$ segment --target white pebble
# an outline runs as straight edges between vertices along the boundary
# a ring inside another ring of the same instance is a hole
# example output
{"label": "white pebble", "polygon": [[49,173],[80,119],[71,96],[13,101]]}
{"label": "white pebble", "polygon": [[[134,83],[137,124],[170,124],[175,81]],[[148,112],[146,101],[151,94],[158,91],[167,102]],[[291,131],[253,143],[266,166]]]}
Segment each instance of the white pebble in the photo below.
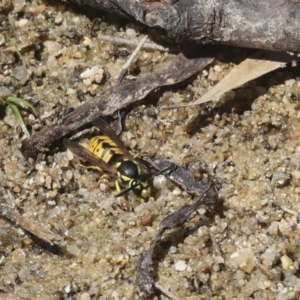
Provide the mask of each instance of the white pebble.
{"label": "white pebble", "polygon": [[76,94],[76,90],[72,88],[68,88],[66,92],[67,95],[70,96],[75,95]]}
{"label": "white pebble", "polygon": [[70,170],[69,169],[66,173],[66,177],[68,180],[72,179],[73,176],[73,172]]}
{"label": "white pebble", "polygon": [[70,285],[67,285],[65,288],[65,292],[68,293],[70,293],[71,289]]}
{"label": "white pebble", "polygon": [[61,24],[63,20],[61,12],[58,12],[55,18],[54,22],[56,25],[60,25]]}
{"label": "white pebble", "polygon": [[16,21],[16,26],[22,28],[26,26],[27,25],[29,21],[28,20],[23,18],[23,19],[18,20],[20,21]]}
{"label": "white pebble", "polygon": [[206,212],[206,209],[202,208],[201,208],[197,210],[197,212],[200,216],[204,216]]}
{"label": "white pebble", "polygon": [[155,188],[163,188],[165,186],[167,182],[167,178],[163,175],[160,175],[156,176],[153,180],[153,184]]}
{"label": "white pebble", "polygon": [[222,71],[222,67],[218,65],[216,65],[215,64],[214,69],[216,72],[221,72]]}
{"label": "white pebble", "polygon": [[255,260],[255,256],[253,250],[249,248],[245,248],[247,249],[240,249],[237,251],[231,254],[230,259],[230,263],[236,267],[238,267],[248,274],[251,273],[254,268],[256,263]]}
{"label": "white pebble", "polygon": [[133,249],[127,248],[126,251],[130,256],[135,256],[136,255],[136,251]]}
{"label": "white pebble", "polygon": [[107,189],[107,185],[103,183],[102,184],[101,182],[99,187],[102,192],[105,192]]}
{"label": "white pebble", "polygon": [[[59,43],[55,41],[45,41],[43,44],[48,53],[51,54],[52,57],[56,57],[60,55],[62,50],[60,43]],[[49,62],[50,58],[50,56],[48,60]]]}
{"label": "white pebble", "polygon": [[187,264],[182,260],[180,260],[176,262],[175,265],[175,270],[178,271],[183,271],[187,268]]}
{"label": "white pebble", "polygon": [[181,194],[181,190],[179,188],[175,188],[172,192],[173,194],[177,196]]}
{"label": "white pebble", "polygon": [[18,13],[23,11],[26,5],[26,1],[24,0],[14,0],[13,5],[13,13]]}
{"label": "white pebble", "polygon": [[[0,34],[0,46],[4,45],[6,41],[4,35],[2,34]],[[2,89],[4,88],[2,87],[1,87]]]}
{"label": "white pebble", "polygon": [[285,270],[289,269],[292,265],[293,267],[293,262],[287,255],[283,255],[280,259],[282,264],[283,269]]}
{"label": "white pebble", "polygon": [[69,150],[67,150],[67,156],[68,160],[73,160],[74,158],[74,157],[73,153]]}
{"label": "white pebble", "polygon": [[129,27],[126,31],[126,34],[131,37],[136,37],[137,34],[136,31],[130,28]]}
{"label": "white pebble", "polygon": [[288,79],[290,80],[286,80],[285,83],[286,86],[290,86],[290,87],[294,85],[296,81],[294,80],[296,79]]}
{"label": "white pebble", "polygon": [[187,266],[187,270],[186,268],[187,272],[191,273],[193,270],[190,266]]}
{"label": "white pebble", "polygon": [[82,294],[80,298],[82,300],[90,300],[90,294],[86,292]]}
{"label": "white pebble", "polygon": [[100,83],[103,77],[103,69],[97,66],[95,66],[91,68],[88,68],[83,72],[80,74],[80,77],[84,79],[85,80],[83,80],[86,85],[90,85],[93,82]]}

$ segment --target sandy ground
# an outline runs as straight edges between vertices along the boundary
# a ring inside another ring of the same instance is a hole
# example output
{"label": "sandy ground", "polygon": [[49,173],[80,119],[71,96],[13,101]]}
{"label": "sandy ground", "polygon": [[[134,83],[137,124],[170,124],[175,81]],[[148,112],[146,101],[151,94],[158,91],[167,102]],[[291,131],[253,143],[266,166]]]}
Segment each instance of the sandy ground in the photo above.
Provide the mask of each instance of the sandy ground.
{"label": "sandy ground", "polygon": [[[299,123],[300,84],[297,67],[279,70],[224,96],[220,101],[193,108],[165,110],[162,106],[186,103],[201,96],[228,73],[234,66],[249,54],[245,49],[233,49],[228,56],[220,58],[185,84],[163,90],[129,109],[121,137],[127,147],[134,152],[158,154],[188,169],[195,179],[218,182],[220,205],[213,211],[203,206],[182,228],[165,234],[155,256],[155,272],[157,282],[181,299],[299,299],[300,289],[299,270],[300,252],[298,219],[272,204],[276,203],[296,212],[300,212],[299,191],[300,164]],[[4,105],[0,110],[0,183],[1,203],[7,204],[33,222],[62,236],[61,248],[48,246],[6,218],[0,218],[0,288],[27,299],[140,299],[135,282],[137,260],[148,248],[160,222],[167,214],[192,201],[192,197],[161,175],[154,180],[154,187],[161,189],[147,202],[141,203],[129,195],[127,199],[114,199],[114,179],[105,179],[98,183],[101,174],[81,167],[61,144],[36,160],[25,160],[20,151],[21,142],[25,138],[11,109]],[[4,99],[9,95],[22,97],[35,106],[39,113],[37,118],[28,110],[22,110],[25,122],[32,133],[57,122],[70,108],[80,106],[82,99],[78,95],[83,95],[87,101],[113,85],[132,48],[100,39],[100,34],[130,40],[154,32],[140,25],[131,23],[113,24],[113,18],[103,16],[97,32],[91,30],[91,19],[81,12],[60,4],[50,5],[44,2],[4,1],[2,5],[0,43],[0,96]],[[131,70],[133,75],[149,73],[173,56],[163,51],[142,49]],[[85,144],[92,135],[87,134],[78,140]],[[21,50],[22,59],[12,51],[17,47]],[[142,221],[149,214],[153,220],[146,224]],[[212,241],[212,235],[220,248],[220,253]],[[156,299],[167,299],[158,292]]]}

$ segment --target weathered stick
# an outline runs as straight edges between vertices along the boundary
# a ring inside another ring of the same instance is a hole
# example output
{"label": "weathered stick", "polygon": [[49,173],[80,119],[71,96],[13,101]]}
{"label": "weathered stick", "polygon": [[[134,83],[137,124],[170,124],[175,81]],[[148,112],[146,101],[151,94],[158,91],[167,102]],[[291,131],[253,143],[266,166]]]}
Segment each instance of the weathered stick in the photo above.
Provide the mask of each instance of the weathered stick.
{"label": "weathered stick", "polygon": [[22,152],[25,157],[36,157],[39,152],[44,148],[50,145],[55,141],[88,123],[89,123],[101,116],[109,115],[122,108],[130,104],[146,97],[150,92],[159,87],[168,85],[172,85],[183,81],[196,73],[202,69],[214,59],[210,58],[199,58],[187,59],[184,55],[180,54],[159,69],[153,72],[140,77],[135,80],[129,80],[111,88],[102,94],[87,102],[66,116],[61,123],[48,127],[33,135],[29,139],[25,139],[22,144]]}
{"label": "weathered stick", "polygon": [[55,234],[48,230],[36,224],[30,220],[25,217],[21,215],[15,210],[7,205],[3,204],[0,204],[0,216],[6,217],[8,219],[17,224],[29,232],[41,239],[51,244],[62,240],[60,236],[56,234]]}
{"label": "weathered stick", "polygon": [[179,40],[190,40],[205,43],[213,44],[217,43],[222,44],[261,49],[282,51],[299,52],[300,48],[300,4],[298,1],[286,0],[249,1],[231,0],[224,1],[220,0],[163,0],[159,1],[151,0],[63,0],[85,6],[89,6],[112,13],[134,18],[140,22],[150,27],[156,26],[165,30],[170,37]]}

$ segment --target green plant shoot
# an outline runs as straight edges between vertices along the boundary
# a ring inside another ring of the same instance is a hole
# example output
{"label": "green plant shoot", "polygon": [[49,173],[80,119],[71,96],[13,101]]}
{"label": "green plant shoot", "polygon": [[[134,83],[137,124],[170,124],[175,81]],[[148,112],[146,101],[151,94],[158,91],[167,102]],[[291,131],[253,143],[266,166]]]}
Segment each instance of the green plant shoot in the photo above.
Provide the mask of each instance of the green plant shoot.
{"label": "green plant shoot", "polygon": [[37,112],[35,108],[29,103],[25,100],[20,98],[9,96],[6,100],[6,102],[8,105],[12,110],[16,116],[19,123],[21,127],[27,138],[31,137],[30,136],[30,135],[22,117],[18,107],[17,105],[18,103],[22,103],[25,107],[27,107],[31,109],[35,116],[37,116]]}

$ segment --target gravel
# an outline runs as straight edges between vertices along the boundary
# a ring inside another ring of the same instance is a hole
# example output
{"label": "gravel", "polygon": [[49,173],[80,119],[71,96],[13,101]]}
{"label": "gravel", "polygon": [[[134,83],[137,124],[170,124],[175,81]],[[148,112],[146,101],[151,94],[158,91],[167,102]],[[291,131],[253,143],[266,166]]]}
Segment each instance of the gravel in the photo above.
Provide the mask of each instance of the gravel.
{"label": "gravel", "polygon": [[[219,204],[215,210],[204,208],[199,210],[184,227],[164,236],[155,257],[156,280],[180,299],[298,299],[300,292],[299,268],[300,254],[299,237],[300,227],[296,216],[290,215],[273,206],[273,202],[298,212],[300,208],[299,193],[300,152],[299,137],[300,127],[299,119],[300,83],[296,68],[286,68],[265,76],[223,96],[220,100],[197,107],[167,110],[160,107],[186,103],[201,96],[228,73],[238,63],[251,52],[233,48],[229,57],[221,58],[184,84],[158,92],[129,110],[121,136],[125,144],[135,152],[157,154],[187,168],[197,180],[213,180],[219,183]],[[48,153],[37,160],[25,160],[20,151],[21,142],[25,138],[11,109],[7,106],[2,106],[0,122],[0,183],[1,203],[6,203],[35,223],[64,237],[61,248],[51,247],[4,218],[0,219],[0,283],[18,296],[30,299],[140,299],[135,286],[136,266],[139,257],[147,250],[160,222],[167,214],[192,201],[191,197],[161,175],[154,181],[158,191],[148,201],[142,203],[129,194],[128,199],[114,199],[114,179],[105,179],[98,183],[101,174],[81,167],[61,145],[54,145]],[[127,39],[140,38],[148,31],[142,25],[130,23],[118,24],[107,16],[103,16],[97,33],[91,32],[91,20],[82,13],[60,3],[51,5],[44,2],[6,1],[2,4],[1,27],[8,29],[0,33],[0,95],[5,98],[9,94],[26,99],[38,109],[38,118],[22,108],[23,119],[32,133],[57,122],[68,108],[80,106],[82,99],[77,98],[78,91],[82,92],[87,101],[114,85],[118,74],[132,48],[101,40],[100,34]],[[142,50],[132,67],[132,75],[150,72],[167,61],[173,55],[155,50]],[[211,233],[216,238],[221,254],[216,250],[211,241]],[[87,135],[79,140],[84,143],[92,136]],[[13,52],[17,46],[21,56]],[[159,293],[156,299],[166,299]]]}

